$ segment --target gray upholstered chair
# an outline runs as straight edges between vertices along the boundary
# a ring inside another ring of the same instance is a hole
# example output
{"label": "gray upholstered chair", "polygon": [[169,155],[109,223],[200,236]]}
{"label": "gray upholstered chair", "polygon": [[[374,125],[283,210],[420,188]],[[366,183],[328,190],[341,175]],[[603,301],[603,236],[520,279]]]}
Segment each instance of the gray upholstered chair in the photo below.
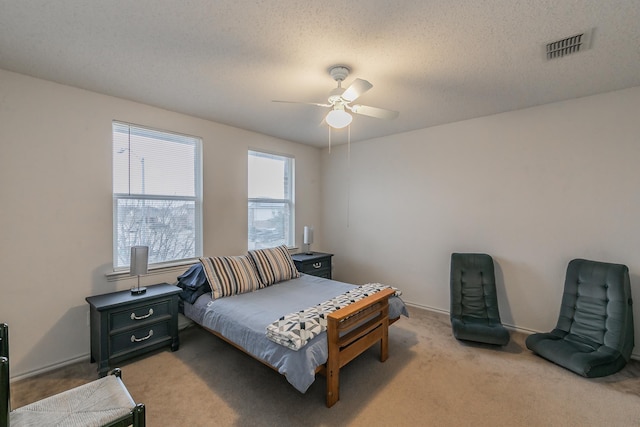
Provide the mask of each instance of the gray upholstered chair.
{"label": "gray upholstered chair", "polygon": [[630,281],[627,266],[581,259],[574,259],[568,264],[560,312],[556,327],[551,332],[533,334],[526,338],[526,346],[535,353],[559,365],[585,377],[600,377],[612,374],[623,368],[629,360],[634,344],[634,330]]}
{"label": "gray upholstered chair", "polygon": [[10,407],[8,328],[7,324],[0,324],[0,427],[39,426],[59,425],[70,426],[95,426],[124,427],[128,426],[139,427],[145,427],[145,405],[135,403],[120,378],[121,374],[120,370],[116,368],[112,374],[91,382],[16,409],[12,411]]}
{"label": "gray upholstered chair", "polygon": [[492,257],[486,254],[462,253],[452,253],[451,258],[450,287],[451,296],[450,301],[450,318],[454,336],[460,340],[472,341],[504,346],[511,340],[508,330],[501,324],[496,291],[494,265]]}

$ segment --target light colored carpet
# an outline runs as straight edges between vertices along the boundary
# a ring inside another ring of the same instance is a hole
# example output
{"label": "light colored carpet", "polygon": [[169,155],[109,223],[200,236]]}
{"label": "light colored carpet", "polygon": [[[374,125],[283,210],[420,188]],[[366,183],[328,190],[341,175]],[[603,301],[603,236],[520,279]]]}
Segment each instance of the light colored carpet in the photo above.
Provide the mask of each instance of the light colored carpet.
{"label": "light colored carpet", "polygon": [[[524,346],[525,334],[513,332],[510,344],[503,348],[461,343],[452,337],[448,315],[410,308],[411,318],[403,318],[390,328],[390,357],[384,364],[379,362],[379,349],[376,345],[342,370],[340,401],[329,410],[324,404],[325,380],[321,375],[305,394],[299,393],[279,374],[197,327],[190,327],[180,333],[181,347],[178,352],[160,351],[122,365],[123,379],[134,399],[147,405],[147,426],[523,426],[640,426],[640,362],[633,361],[617,374],[602,379],[585,379],[535,356]],[[20,381],[12,385],[12,403],[16,407],[95,378],[95,364],[83,363],[70,366],[36,377]]]}

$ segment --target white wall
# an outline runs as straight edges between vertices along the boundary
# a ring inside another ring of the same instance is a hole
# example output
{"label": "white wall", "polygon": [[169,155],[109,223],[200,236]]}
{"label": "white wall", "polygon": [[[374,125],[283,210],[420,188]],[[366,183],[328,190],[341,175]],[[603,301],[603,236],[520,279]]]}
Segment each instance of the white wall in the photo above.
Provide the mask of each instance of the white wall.
{"label": "white wall", "polygon": [[[129,288],[136,279],[108,282],[104,274],[112,271],[112,241],[111,124],[113,119],[202,137],[204,158],[204,255],[232,255],[245,253],[247,248],[247,149],[251,148],[292,155],[296,158],[296,242],[301,246],[303,224],[319,224],[320,150],[152,107],[0,70],[0,273],[0,321],[10,324],[11,373],[14,378],[74,360],[88,360],[89,349],[88,306],[84,297]],[[166,281],[172,283],[180,272],[143,277],[143,285]],[[322,236],[318,234],[314,248],[322,249]]]}
{"label": "white wall", "polygon": [[323,223],[326,248],[335,253],[335,279],[356,283],[381,282],[402,288],[406,302],[449,312],[449,264],[451,252],[485,252],[492,255],[496,263],[500,310],[503,322],[527,330],[548,331],[557,321],[567,262],[576,257],[626,264],[630,268],[633,294],[636,298],[635,315],[636,344],[640,342],[640,87],[470,120],[352,144],[349,166],[345,146],[334,147],[331,153],[323,152]]}

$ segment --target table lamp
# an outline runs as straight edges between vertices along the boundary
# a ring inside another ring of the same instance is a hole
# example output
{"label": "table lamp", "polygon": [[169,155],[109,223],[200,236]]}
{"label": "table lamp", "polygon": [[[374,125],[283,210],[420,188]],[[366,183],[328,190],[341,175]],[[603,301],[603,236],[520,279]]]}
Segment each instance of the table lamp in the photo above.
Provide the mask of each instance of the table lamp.
{"label": "table lamp", "polygon": [[306,254],[312,254],[311,247],[312,242],[313,244],[313,227],[305,226],[304,225],[303,242],[307,247]]}
{"label": "table lamp", "polygon": [[140,276],[148,273],[148,246],[131,246],[130,269],[130,276],[137,276],[137,287],[131,287],[131,295],[140,295],[146,293],[146,287],[140,287]]}

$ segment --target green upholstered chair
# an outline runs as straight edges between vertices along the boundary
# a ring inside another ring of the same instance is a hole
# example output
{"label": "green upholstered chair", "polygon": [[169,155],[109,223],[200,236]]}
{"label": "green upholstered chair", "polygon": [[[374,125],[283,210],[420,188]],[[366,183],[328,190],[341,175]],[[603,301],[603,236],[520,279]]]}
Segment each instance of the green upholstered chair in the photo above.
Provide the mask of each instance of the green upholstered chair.
{"label": "green upholstered chair", "polygon": [[501,324],[496,291],[494,265],[492,257],[486,254],[464,253],[452,253],[451,258],[450,287],[451,296],[450,301],[450,318],[454,337],[460,340],[471,341],[504,346],[510,341],[509,331]]}
{"label": "green upholstered chair", "polygon": [[90,426],[127,427],[145,427],[145,408],[143,404],[136,404],[122,382],[120,370],[116,368],[110,375],[19,408],[12,411],[10,407],[8,328],[7,324],[0,324],[0,427],[39,426],[49,426],[58,425],[83,427]]}
{"label": "green upholstered chair", "polygon": [[600,262],[581,259],[574,259],[568,264],[560,312],[556,327],[551,332],[531,334],[526,340],[526,347],[546,359],[585,377],[600,377],[612,374],[622,369],[629,360],[634,344],[634,331],[631,290],[628,269],[625,265]]}

